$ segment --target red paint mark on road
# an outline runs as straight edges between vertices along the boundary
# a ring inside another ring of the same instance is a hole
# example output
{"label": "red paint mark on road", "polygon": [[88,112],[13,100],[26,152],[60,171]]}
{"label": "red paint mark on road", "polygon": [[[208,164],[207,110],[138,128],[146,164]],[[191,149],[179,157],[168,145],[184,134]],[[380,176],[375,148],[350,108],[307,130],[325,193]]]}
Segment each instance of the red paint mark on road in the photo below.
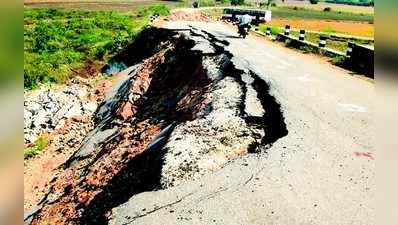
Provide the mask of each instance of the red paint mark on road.
{"label": "red paint mark on road", "polygon": [[366,157],[372,160],[374,160],[374,158],[371,152],[354,152],[354,155],[358,157]]}

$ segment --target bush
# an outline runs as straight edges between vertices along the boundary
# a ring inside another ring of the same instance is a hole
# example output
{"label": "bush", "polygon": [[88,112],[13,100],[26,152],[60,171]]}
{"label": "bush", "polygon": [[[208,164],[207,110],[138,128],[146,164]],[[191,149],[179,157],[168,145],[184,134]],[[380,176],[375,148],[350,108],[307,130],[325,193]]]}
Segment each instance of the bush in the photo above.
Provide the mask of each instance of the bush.
{"label": "bush", "polygon": [[282,33],[283,29],[280,27],[276,26],[272,26],[270,27],[271,33],[272,35],[276,35]]}
{"label": "bush", "polygon": [[266,29],[266,25],[264,24],[260,24],[258,27],[258,31],[264,33],[265,33]]}
{"label": "bush", "polygon": [[345,62],[346,58],[343,56],[336,56],[331,59],[332,64],[337,65],[343,65]]}
{"label": "bush", "polygon": [[320,1],[318,0],[310,0],[310,3],[312,4],[316,4]]}
{"label": "bush", "polygon": [[281,27],[275,26],[268,26],[264,24],[260,24],[258,28],[260,32],[265,33],[267,27],[270,27],[271,33],[272,35],[276,35],[280,33],[282,33],[283,29]]}
{"label": "bush", "polygon": [[244,5],[245,3],[245,1],[243,0],[231,0],[231,5],[235,5],[233,6],[240,5]]}
{"label": "bush", "polygon": [[328,12],[329,12],[333,10],[329,7],[325,7],[323,10],[323,11]]}

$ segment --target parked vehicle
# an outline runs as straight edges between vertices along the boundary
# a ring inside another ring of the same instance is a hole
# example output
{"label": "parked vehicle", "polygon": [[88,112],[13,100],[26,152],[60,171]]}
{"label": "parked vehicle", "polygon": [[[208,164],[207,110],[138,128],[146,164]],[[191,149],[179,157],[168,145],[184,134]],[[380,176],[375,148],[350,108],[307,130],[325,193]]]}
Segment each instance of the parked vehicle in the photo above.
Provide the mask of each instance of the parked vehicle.
{"label": "parked vehicle", "polygon": [[267,22],[271,21],[271,11],[269,10],[246,9],[233,8],[225,8],[223,12],[223,14],[222,18],[229,21],[234,22],[238,21],[241,16],[247,14],[251,16],[252,18],[252,23],[253,25],[257,25],[260,23]]}

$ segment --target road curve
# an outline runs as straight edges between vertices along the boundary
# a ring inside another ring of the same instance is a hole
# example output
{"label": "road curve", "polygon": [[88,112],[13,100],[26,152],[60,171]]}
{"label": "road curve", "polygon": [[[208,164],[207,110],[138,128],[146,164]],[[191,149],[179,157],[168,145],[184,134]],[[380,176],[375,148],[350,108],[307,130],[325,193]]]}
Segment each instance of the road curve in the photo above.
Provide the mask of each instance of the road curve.
{"label": "road curve", "polygon": [[250,37],[244,40],[236,38],[236,32],[219,23],[168,22],[166,28],[185,28],[189,25],[209,33],[230,43],[227,48],[233,55],[232,61],[241,69],[254,71],[270,85],[270,92],[280,104],[289,134],[258,154],[250,154],[231,162],[220,171],[205,176],[201,179],[164,190],[141,193],[132,197],[129,201],[113,209],[113,218],[109,224],[268,224],[281,224],[288,225],[305,224],[356,225],[375,224],[373,202],[375,191],[375,152],[373,141],[373,113],[374,83],[354,76],[348,72],[333,66],[316,57],[299,53],[285,48],[261,38]]}

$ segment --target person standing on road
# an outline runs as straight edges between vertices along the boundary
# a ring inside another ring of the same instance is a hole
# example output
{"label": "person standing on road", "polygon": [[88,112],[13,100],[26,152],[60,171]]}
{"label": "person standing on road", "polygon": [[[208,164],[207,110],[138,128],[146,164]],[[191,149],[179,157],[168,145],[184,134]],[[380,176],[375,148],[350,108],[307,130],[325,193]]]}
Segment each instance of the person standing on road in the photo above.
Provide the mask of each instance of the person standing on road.
{"label": "person standing on road", "polygon": [[251,21],[252,21],[252,17],[250,15],[246,14],[242,15],[239,19],[239,26],[243,26],[250,25]]}
{"label": "person standing on road", "polygon": [[[250,28],[250,24],[252,21],[252,17],[250,15],[246,14],[245,14],[240,17],[239,18],[238,29],[238,33],[240,34],[244,34],[244,38],[248,32]],[[247,33],[245,29],[245,28],[247,27]]]}

